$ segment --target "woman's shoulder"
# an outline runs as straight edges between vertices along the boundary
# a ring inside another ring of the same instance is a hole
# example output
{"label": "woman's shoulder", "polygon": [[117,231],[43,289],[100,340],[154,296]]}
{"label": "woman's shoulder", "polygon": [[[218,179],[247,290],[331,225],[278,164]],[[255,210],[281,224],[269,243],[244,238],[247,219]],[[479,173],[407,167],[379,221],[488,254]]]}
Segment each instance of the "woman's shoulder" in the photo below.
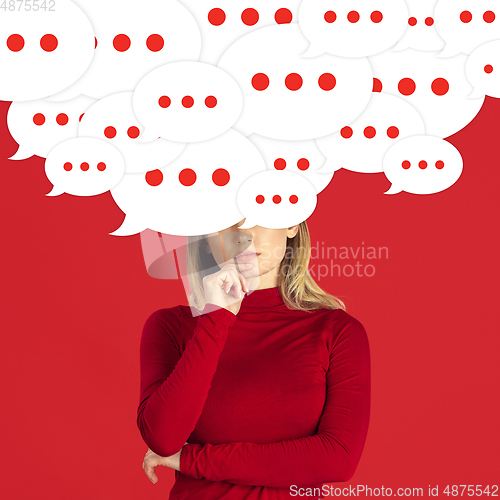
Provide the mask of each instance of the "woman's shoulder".
{"label": "woman's shoulder", "polygon": [[157,310],[150,314],[146,320],[144,325],[144,329],[158,328],[160,326],[166,330],[171,331],[172,329],[177,330],[181,327],[182,321],[182,313],[181,308],[185,306],[172,306],[174,307],[162,308]]}

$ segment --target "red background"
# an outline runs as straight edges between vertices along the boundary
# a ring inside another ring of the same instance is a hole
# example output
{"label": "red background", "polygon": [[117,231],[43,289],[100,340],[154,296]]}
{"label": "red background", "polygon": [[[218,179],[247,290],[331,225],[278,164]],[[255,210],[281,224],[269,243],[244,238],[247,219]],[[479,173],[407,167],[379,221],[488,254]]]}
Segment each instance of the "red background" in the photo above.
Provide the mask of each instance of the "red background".
{"label": "red background", "polygon": [[[478,117],[465,129],[449,139],[462,153],[465,170],[456,184],[442,193],[424,196],[408,194],[384,195],[390,184],[383,174],[360,174],[342,170],[337,173],[308,221],[313,243],[331,247],[388,247],[388,259],[361,262],[377,267],[374,277],[323,277],[319,286],[345,300],[349,313],[361,321],[369,334],[372,360],[372,409],[369,433],[361,462],[350,484],[377,487],[423,487],[426,496],[428,485],[489,485],[499,483],[499,396],[498,257],[498,191],[500,184],[500,100],[488,97]],[[3,399],[1,417],[2,453],[0,497],[10,499],[167,498],[175,475],[172,469],[158,468],[159,484],[152,485],[141,466],[146,449],[136,425],[136,411],[139,401],[139,344],[143,323],[154,310],[187,302],[181,281],[156,280],[147,276],[139,236],[119,237],[108,235],[121,225],[124,215],[108,193],[89,198],[66,195],[46,197],[52,186],[44,174],[44,160],[37,157],[18,162],[6,160],[18,149],[5,126],[9,103],[0,103],[0,160],[2,172],[2,296],[0,365]],[[330,263],[317,258],[312,264]]]}

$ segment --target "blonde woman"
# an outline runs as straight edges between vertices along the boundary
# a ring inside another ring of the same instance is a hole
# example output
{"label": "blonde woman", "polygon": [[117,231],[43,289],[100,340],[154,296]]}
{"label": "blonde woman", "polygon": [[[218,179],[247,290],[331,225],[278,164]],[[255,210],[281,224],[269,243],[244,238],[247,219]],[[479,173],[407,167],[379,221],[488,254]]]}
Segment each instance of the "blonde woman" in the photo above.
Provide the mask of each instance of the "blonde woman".
{"label": "blonde woman", "polygon": [[250,229],[240,229],[241,223],[203,238],[189,238],[187,261],[191,289],[190,304],[201,312],[195,317],[188,305],[157,310],[146,320],[141,341],[141,391],[137,422],[143,439],[149,448],[143,463],[144,470],[153,483],[157,483],[156,466],[163,465],[175,469],[175,482],[169,499],[212,500],[227,499],[238,500],[287,499],[298,496],[321,498],[328,493],[322,483],[345,482],[352,478],[359,462],[368,432],[370,409],[370,355],[367,335],[361,323],[347,313],[343,302],[320,289],[308,272],[311,244],[306,222],[285,229],[272,229],[256,226]]}

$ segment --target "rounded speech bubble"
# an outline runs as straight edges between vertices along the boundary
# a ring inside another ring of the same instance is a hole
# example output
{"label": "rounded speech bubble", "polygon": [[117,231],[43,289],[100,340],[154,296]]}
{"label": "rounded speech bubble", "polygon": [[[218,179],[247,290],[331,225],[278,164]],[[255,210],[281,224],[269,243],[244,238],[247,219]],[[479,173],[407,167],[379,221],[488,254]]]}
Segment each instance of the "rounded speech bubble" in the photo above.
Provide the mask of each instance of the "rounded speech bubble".
{"label": "rounded speech bubble", "polygon": [[273,139],[261,136],[257,134],[252,134],[248,138],[259,150],[265,161],[268,170],[289,171],[299,174],[306,178],[314,187],[317,195],[324,190],[331,181],[333,174],[327,173],[319,173],[320,169],[324,164],[326,159],[319,149],[314,140],[304,141],[285,141]]}
{"label": "rounded speech bubble", "polygon": [[12,136],[20,146],[17,152],[9,160],[22,160],[35,155],[46,158],[50,150],[60,143],[68,139],[77,137],[79,122],[82,116],[95,100],[85,95],[69,101],[53,102],[46,100],[39,100],[23,102],[15,102],[10,106],[7,117],[8,128]]}
{"label": "rounded speech bubble", "polygon": [[467,126],[476,116],[483,104],[484,98],[471,99],[467,98],[473,90],[465,75],[464,69],[467,56],[462,54],[449,58],[439,58],[435,52],[427,52],[408,49],[400,52],[388,51],[374,56],[369,59],[373,69],[374,76],[381,82],[382,90],[386,93],[394,95],[405,100],[415,108],[423,118],[426,130],[426,134],[444,138],[452,135]]}
{"label": "rounded speech bubble", "polygon": [[95,36],[92,40],[92,50],[95,46],[95,55],[88,70],[80,80],[63,92],[53,97],[53,99],[68,99],[82,93],[97,98],[102,98],[109,95],[125,91],[133,91],[141,79],[148,73],[159,66],[173,61],[190,60],[197,60],[201,50],[201,37],[198,25],[186,7],[176,0],[141,0],[140,4],[134,0],[74,0],[86,12],[95,30]]}
{"label": "rounded speech bubble", "polygon": [[218,136],[229,130],[239,117],[243,107],[243,95],[238,85],[228,73],[210,64],[186,61],[165,65],[153,71],[143,78],[135,90],[133,98],[133,107],[137,117],[144,125],[147,131],[168,140],[182,142],[196,142],[208,140]]}
{"label": "rounded speech bubble", "polygon": [[239,226],[239,229],[248,229],[257,225],[268,228],[277,229],[289,227],[301,223],[311,216],[317,206],[317,197],[315,188],[309,181],[302,176],[293,172],[268,170],[252,176],[241,186],[237,194],[238,206],[246,219],[243,225]]}
{"label": "rounded speech bubble", "polygon": [[470,54],[476,48],[486,42],[500,38],[497,18],[500,14],[499,1],[483,0],[438,0],[434,16],[437,30],[446,43],[444,50],[440,53],[438,57],[450,57],[460,53]]}
{"label": "rounded speech bubble", "polygon": [[125,173],[125,162],[118,149],[104,141],[93,138],[72,138],[61,143],[50,151],[45,162],[45,172],[49,181],[55,186],[46,196],[58,196],[65,193],[77,196],[92,196],[105,193],[119,183]]}
{"label": "rounded speech bubble", "polygon": [[480,46],[471,53],[467,60],[465,68],[466,75],[469,81],[474,88],[474,92],[468,98],[475,98],[487,95],[496,98],[500,98],[500,40],[495,40],[487,43]]}
{"label": "rounded speech bubble", "polygon": [[224,51],[238,39],[247,34],[263,27],[279,24],[286,24],[296,21],[298,9],[302,0],[288,0],[285,8],[283,0],[253,0],[250,7],[247,0],[219,0],[216,5],[209,2],[201,2],[197,0],[182,0],[183,4],[188,8],[195,18],[200,28],[203,42],[200,61],[216,65]]}
{"label": "rounded speech bubble", "polygon": [[385,175],[392,184],[391,188],[383,194],[396,194],[404,191],[415,194],[431,194],[441,192],[452,186],[459,178],[463,169],[463,160],[459,151],[448,142],[440,138],[422,135],[407,138],[400,141],[391,147],[387,152],[384,158],[383,165]]}
{"label": "rounded speech bubble", "polygon": [[244,96],[243,112],[234,127],[247,136],[253,133],[280,140],[308,140],[335,132],[344,124],[353,121],[365,108],[371,96],[373,87],[373,77],[370,65],[365,58],[345,58],[326,54],[313,58],[302,58],[309,43],[295,23],[262,28],[239,39],[222,56],[218,66],[232,75],[239,84]]}
{"label": "rounded speech bubble", "polygon": [[313,57],[326,53],[346,57],[364,57],[379,53],[392,47],[401,37],[406,30],[408,19],[408,9],[404,0],[379,0],[375,6],[372,0],[343,1],[333,2],[329,0],[304,0],[301,4],[299,11],[299,24],[302,31],[311,44],[304,57]]}
{"label": "rounded speech bubble", "polygon": [[91,63],[94,53],[94,32],[90,21],[79,7],[69,0],[57,0],[57,2],[45,2],[37,11],[18,8],[19,4],[15,2],[3,2],[9,6],[2,7],[0,18],[0,60],[4,77],[0,79],[0,99],[7,101],[27,101],[46,98],[67,88],[82,76]]}
{"label": "rounded speech bubble", "polygon": [[382,161],[387,150],[396,142],[410,136],[424,134],[425,128],[422,118],[414,107],[402,99],[385,93],[374,93],[367,107],[360,117],[350,124],[342,128],[340,132],[317,139],[316,142],[322,152],[328,159],[321,172],[334,172],[342,168],[360,173],[374,173],[383,171]]}
{"label": "rounded speech bubble", "polygon": [[189,143],[179,158],[166,167],[142,174],[126,174],[122,180],[111,192],[116,203],[126,215],[124,222],[112,235],[121,236],[136,234],[148,229],[176,236],[193,236],[212,233],[232,226],[244,218],[237,208],[236,193],[243,182],[249,177],[266,169],[264,161],[256,147],[248,139],[231,129],[224,134],[208,141]]}
{"label": "rounded speech bubble", "polygon": [[437,31],[434,19],[434,13],[437,0],[405,0],[409,10],[408,25],[404,34],[397,44],[392,50],[400,51],[409,48],[424,51],[441,51],[446,44]]}
{"label": "rounded speech bubble", "polygon": [[158,139],[158,135],[154,133],[146,135],[144,128],[135,115],[132,106],[133,92],[124,92],[109,96],[100,100],[90,107],[82,118],[78,132],[79,136],[94,137],[108,142],[120,150],[125,160],[127,173],[140,173],[165,166],[177,158],[185,148],[185,144]]}

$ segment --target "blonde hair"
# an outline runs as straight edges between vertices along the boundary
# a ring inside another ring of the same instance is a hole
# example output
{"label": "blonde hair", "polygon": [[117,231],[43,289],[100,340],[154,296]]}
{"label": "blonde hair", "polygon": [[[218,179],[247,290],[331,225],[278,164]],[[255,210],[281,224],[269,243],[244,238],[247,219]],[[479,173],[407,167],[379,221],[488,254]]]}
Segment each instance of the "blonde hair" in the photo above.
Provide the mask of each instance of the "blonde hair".
{"label": "blonde hair", "polygon": [[[338,298],[331,295],[322,290],[309,273],[308,267],[310,259],[311,249],[310,235],[306,221],[298,225],[298,233],[292,238],[287,238],[287,247],[283,258],[280,264],[278,280],[278,288],[284,302],[289,309],[308,311],[325,308],[330,309],[341,309],[346,310],[345,304]],[[204,293],[202,281],[205,275],[213,273],[217,263],[212,254],[201,251],[201,245],[204,237],[188,237],[187,254],[187,269],[191,292],[189,299],[190,306],[201,310],[205,307]]]}

